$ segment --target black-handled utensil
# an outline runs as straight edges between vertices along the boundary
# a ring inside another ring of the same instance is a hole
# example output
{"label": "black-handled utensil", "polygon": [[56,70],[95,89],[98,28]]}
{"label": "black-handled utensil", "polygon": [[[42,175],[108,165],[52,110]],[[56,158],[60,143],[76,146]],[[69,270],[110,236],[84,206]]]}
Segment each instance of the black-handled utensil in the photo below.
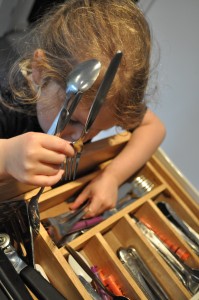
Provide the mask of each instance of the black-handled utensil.
{"label": "black-handled utensil", "polygon": [[8,299],[20,300],[24,300],[24,299],[28,300],[32,300],[33,299],[30,295],[23,281],[18,274],[10,261],[2,249],[0,249],[0,283],[1,287],[6,295],[8,296]]}
{"label": "black-handled utensil", "polygon": [[[39,300],[66,300],[43,276],[36,270],[32,266],[28,266],[18,255],[15,249],[11,244],[9,235],[4,233],[0,233],[0,252],[4,265],[4,269],[3,267],[4,273],[0,276],[4,279],[5,277],[5,284],[10,283],[12,284],[7,287],[17,294],[12,298],[15,300],[29,300],[33,298],[25,294],[24,288],[25,288],[24,282],[27,286]],[[10,277],[12,274],[12,278],[9,280],[6,280],[7,272]],[[17,286],[14,281],[19,282]],[[0,267],[2,265],[0,259]],[[8,271],[8,266],[10,269],[10,271]],[[21,298],[18,296],[22,295]],[[7,268],[6,264],[8,264]],[[13,278],[15,279],[11,280]]]}
{"label": "black-handled utensil", "polygon": [[105,98],[107,95],[115,76],[117,71],[123,55],[121,51],[118,51],[115,55],[111,61],[99,88],[96,95],[92,105],[90,109],[89,116],[86,122],[84,131],[87,133],[89,129],[90,129],[98,114],[101,107],[104,102]]}
{"label": "black-handled utensil", "polygon": [[190,228],[190,227],[186,225],[184,221],[180,218],[172,208],[167,202],[159,201],[157,204],[158,207],[167,218],[168,219],[184,233],[198,246],[199,246],[199,240],[196,235],[198,235],[193,233],[194,232],[193,228],[191,231]]}
{"label": "black-handled utensil", "polygon": [[70,121],[72,115],[77,106],[81,99],[83,95],[82,93],[78,93],[78,95],[77,93],[71,101],[73,101],[68,109],[65,107],[62,108],[58,121],[56,129],[54,134],[60,136],[65,127],[67,126]]}
{"label": "black-handled utensil", "polygon": [[66,300],[52,285],[36,270],[32,267],[30,266],[26,266],[20,273],[20,277],[22,278],[24,282],[38,299],[41,300]]}

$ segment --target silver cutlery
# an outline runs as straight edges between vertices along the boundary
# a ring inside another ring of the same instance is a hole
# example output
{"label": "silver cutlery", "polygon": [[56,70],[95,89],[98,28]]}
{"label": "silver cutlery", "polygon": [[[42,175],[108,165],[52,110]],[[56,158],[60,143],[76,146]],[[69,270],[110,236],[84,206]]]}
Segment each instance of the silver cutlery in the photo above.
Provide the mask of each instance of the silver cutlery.
{"label": "silver cutlery", "polygon": [[154,184],[148,179],[143,175],[139,175],[141,176],[137,176],[132,182],[132,187],[134,192],[137,197],[141,197],[152,190],[154,188]]}
{"label": "silver cutlery", "polygon": [[76,141],[72,142],[72,144],[76,152],[73,158],[68,158],[66,163],[67,167],[68,174],[66,174],[66,180],[74,180],[76,177],[77,170],[79,163],[82,151],[83,151],[84,141],[85,135],[87,134],[95,120],[103,103],[104,103],[106,96],[110,88],[115,76],[121,60],[122,56],[122,52],[118,51],[115,55],[111,61],[100,86],[94,99],[87,118],[86,123],[79,138]]}
{"label": "silver cutlery", "polygon": [[177,257],[169,251],[169,250],[156,235],[152,230],[147,227],[140,221],[135,217],[133,217],[133,219],[138,227],[142,232],[145,236],[155,248],[162,257],[165,260],[175,273],[179,279],[188,290],[193,294],[194,294],[199,291],[199,270],[195,269],[193,269],[184,263]]}
{"label": "silver cutlery", "polygon": [[[102,215],[87,219],[82,219],[85,213],[85,209],[88,204],[82,206],[83,210],[82,212],[81,207],[75,212],[67,212],[51,218],[42,221],[44,226],[55,243],[60,247],[64,246],[64,243],[67,243],[74,239],[78,236],[82,234],[87,230],[113,215],[125,207],[129,205],[138,199],[145,194],[152,190],[155,185],[143,175],[133,179],[133,181],[126,183],[119,188],[120,191],[122,186],[127,194],[118,200],[115,208],[105,211]],[[137,184],[138,179],[141,184]],[[61,242],[57,244],[59,239]],[[72,197],[74,202],[75,197]],[[148,187],[146,190],[146,185]],[[124,191],[121,193],[124,194]]]}
{"label": "silver cutlery", "polygon": [[[91,59],[78,64],[74,68],[69,74],[67,80],[66,93],[66,97],[63,105],[61,109],[56,117],[47,133],[51,135],[59,134],[59,136],[70,120],[70,117],[75,109],[81,98],[80,95],[91,87],[97,78],[99,74],[101,67],[101,63],[95,59]],[[69,101],[73,95],[77,96],[76,97],[76,101],[72,101],[73,104],[70,109],[70,114],[68,108]]]}
{"label": "silver cutlery", "polygon": [[[70,211],[48,219],[42,221],[44,226],[55,243],[58,247],[62,247],[66,243],[74,239],[90,228],[98,224],[109,217],[113,215],[125,207],[129,205],[138,199],[138,195],[142,196],[154,188],[154,184],[148,180],[145,176],[142,176],[142,180],[143,184],[139,185],[136,185],[136,188],[134,188],[134,182],[137,182],[137,176],[131,183],[125,184],[125,190],[128,189],[126,195],[118,200],[115,208],[105,211],[102,215],[87,219],[81,219],[84,217],[86,210],[87,202],[82,206],[74,212],[71,213]],[[144,182],[146,182],[148,186],[146,190]],[[72,197],[74,202],[75,197]],[[58,239],[60,241],[58,244]]]}
{"label": "silver cutlery", "polygon": [[161,201],[157,203],[157,206],[161,211],[167,218],[169,220],[178,228],[190,239],[193,241],[198,249],[199,252],[199,237],[198,233],[185,222],[182,220],[167,202],[166,202]]}
{"label": "silver cutlery", "polygon": [[171,224],[174,229],[182,238],[192,249],[199,257],[199,247],[185,234],[176,226],[172,223]]}
{"label": "silver cutlery", "polygon": [[117,253],[120,260],[123,264],[126,269],[130,274],[143,292],[147,298],[149,300],[157,300],[153,294],[152,293],[146,282],[141,273],[137,265],[137,264],[136,260],[132,258],[132,257],[127,250],[128,249],[123,248],[119,248],[121,249],[118,249]]}
{"label": "silver cutlery", "polygon": [[146,265],[140,256],[137,250],[133,247],[129,246],[127,249],[127,250],[134,259],[135,259],[139,269],[141,273],[145,280],[152,290],[152,291],[156,296],[158,298],[161,300],[169,300],[169,299],[166,293],[160,285],[155,278],[152,273]]}
{"label": "silver cutlery", "polygon": [[51,228],[52,234],[51,232],[51,236],[58,248],[62,247],[66,242],[68,234],[69,233],[71,228],[87,213],[87,208],[89,204],[88,200],[82,204],[78,209],[73,212],[68,213],[57,216],[58,217],[48,218],[49,219],[43,221],[44,227],[49,228]]}

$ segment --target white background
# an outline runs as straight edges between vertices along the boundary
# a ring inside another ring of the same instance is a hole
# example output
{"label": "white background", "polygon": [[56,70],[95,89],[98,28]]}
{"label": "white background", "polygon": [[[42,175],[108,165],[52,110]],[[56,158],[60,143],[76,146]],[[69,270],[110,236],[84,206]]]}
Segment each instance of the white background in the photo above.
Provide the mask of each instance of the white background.
{"label": "white background", "polygon": [[[199,0],[156,0],[150,8],[147,15],[150,20],[154,35],[160,46],[160,61],[158,69],[159,95],[159,103],[154,111],[158,114],[165,124],[167,129],[167,136],[161,147],[180,170],[199,191],[199,178],[198,174],[199,170],[199,111],[199,40]],[[144,0],[140,2],[145,2],[148,0]]]}

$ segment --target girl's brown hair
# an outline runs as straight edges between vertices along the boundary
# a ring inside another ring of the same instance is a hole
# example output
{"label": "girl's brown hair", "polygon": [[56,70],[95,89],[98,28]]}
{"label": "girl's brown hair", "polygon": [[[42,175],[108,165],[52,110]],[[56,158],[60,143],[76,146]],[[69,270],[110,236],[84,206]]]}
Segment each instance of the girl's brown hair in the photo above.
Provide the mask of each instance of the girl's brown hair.
{"label": "girl's brown hair", "polygon": [[[142,12],[133,1],[127,0],[68,0],[62,5],[50,11],[34,29],[31,33],[31,40],[26,41],[27,51],[13,68],[11,73],[10,82],[14,95],[21,100],[32,102],[37,100],[38,95],[35,90],[30,81],[23,82],[23,89],[21,86],[21,74],[23,73],[23,80],[31,70],[30,64],[35,50],[39,48],[43,49],[45,54],[45,59],[41,60],[39,67],[42,69],[43,81],[46,85],[49,79],[54,79],[65,88],[67,76],[76,63],[94,58],[98,59],[102,65],[102,69],[96,82],[90,90],[85,95],[88,101],[92,101],[109,63],[114,54],[120,49],[123,53],[123,58],[107,98],[107,105],[112,105],[118,125],[126,129],[133,128],[139,125],[143,117],[146,110],[146,105],[144,97],[149,75],[150,54],[151,42],[149,26]],[[18,72],[20,68],[22,72]]]}

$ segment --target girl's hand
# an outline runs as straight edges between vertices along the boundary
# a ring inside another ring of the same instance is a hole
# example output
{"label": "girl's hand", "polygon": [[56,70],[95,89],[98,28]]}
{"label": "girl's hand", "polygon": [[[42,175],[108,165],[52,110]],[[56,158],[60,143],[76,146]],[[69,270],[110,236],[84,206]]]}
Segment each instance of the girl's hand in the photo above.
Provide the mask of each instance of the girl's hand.
{"label": "girl's hand", "polygon": [[61,178],[63,174],[64,170],[61,169],[61,165],[64,161],[66,156],[74,156],[74,150],[70,143],[58,137],[49,135],[42,133],[30,132],[12,138],[4,141],[4,167],[5,173],[10,175],[22,182],[28,184],[40,186],[50,186],[56,184]]}
{"label": "girl's hand", "polygon": [[71,210],[76,210],[80,205],[88,199],[91,201],[86,217],[92,217],[98,215],[102,213],[106,210],[114,208],[116,204],[118,193],[118,185],[116,179],[112,176],[108,176],[108,174],[105,175],[102,171],[102,173],[92,180],[80,194],[76,199],[74,203],[70,205]]}

